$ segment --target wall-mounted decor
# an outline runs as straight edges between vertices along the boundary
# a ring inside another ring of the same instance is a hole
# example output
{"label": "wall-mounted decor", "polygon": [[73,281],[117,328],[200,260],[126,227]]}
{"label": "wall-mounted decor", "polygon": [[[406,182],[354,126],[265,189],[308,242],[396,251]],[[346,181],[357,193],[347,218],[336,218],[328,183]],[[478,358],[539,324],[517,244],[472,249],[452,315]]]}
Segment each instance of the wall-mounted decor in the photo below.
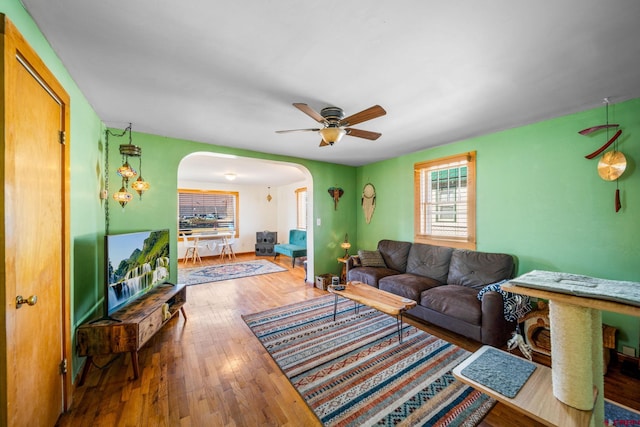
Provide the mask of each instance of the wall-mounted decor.
{"label": "wall-mounted decor", "polygon": [[[609,124],[609,101],[606,97],[603,101],[605,105],[606,124],[590,127],[577,132],[582,135],[589,135],[606,129],[607,134],[605,143],[597,150],[585,156],[588,159],[593,159],[602,153],[605,152],[598,163],[597,168],[598,173],[601,178],[607,181],[616,181],[616,188],[614,202],[615,211],[617,212],[621,209],[620,192],[618,186],[618,178],[624,173],[627,163],[624,154],[618,150],[618,140],[623,131],[620,129],[611,137],[608,136],[611,129],[618,128],[620,124]],[[613,149],[610,151],[606,151],[613,143]]]}
{"label": "wall-mounted decor", "polygon": [[338,187],[332,187],[328,189],[328,192],[332,197],[334,201],[334,210],[337,210],[337,204],[339,200],[339,199],[344,193],[343,189]]}
{"label": "wall-mounted decor", "polygon": [[364,213],[366,223],[369,224],[375,209],[376,201],[376,193],[375,188],[372,183],[368,183],[364,185],[362,193],[361,203]]}

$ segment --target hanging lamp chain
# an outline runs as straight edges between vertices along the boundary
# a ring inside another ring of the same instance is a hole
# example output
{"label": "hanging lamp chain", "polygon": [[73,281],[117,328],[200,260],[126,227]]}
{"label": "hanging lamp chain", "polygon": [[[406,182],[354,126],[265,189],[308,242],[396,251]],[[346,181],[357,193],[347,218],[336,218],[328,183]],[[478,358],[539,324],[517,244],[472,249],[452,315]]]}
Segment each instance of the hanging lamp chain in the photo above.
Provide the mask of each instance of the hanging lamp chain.
{"label": "hanging lamp chain", "polygon": [[[129,123],[129,126],[120,133],[113,133],[108,127],[105,131],[105,178],[104,176],[106,194],[109,195],[109,136],[118,137],[122,137],[129,131],[131,142],[131,123]],[[108,198],[107,198],[104,205],[105,213],[105,234],[109,234],[110,222],[109,207]]]}

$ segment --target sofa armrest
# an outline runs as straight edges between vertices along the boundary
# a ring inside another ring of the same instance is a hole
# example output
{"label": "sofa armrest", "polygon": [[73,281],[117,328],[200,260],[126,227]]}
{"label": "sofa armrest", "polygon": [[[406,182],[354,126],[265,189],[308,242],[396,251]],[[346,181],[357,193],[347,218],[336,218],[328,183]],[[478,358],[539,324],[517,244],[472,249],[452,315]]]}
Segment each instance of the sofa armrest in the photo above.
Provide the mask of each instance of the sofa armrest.
{"label": "sofa armrest", "polygon": [[503,297],[500,293],[493,291],[488,291],[482,297],[481,305],[482,315],[482,342],[493,346],[499,348],[506,346],[506,342],[511,336],[511,332],[515,331],[516,323],[505,320],[504,315],[504,306]]}
{"label": "sofa armrest", "polygon": [[346,264],[345,275],[345,276],[348,281],[349,274],[349,270],[354,268],[360,265],[360,261],[358,255],[354,255],[349,257],[346,261],[345,266]]}
{"label": "sofa armrest", "polygon": [[356,255],[352,255],[354,256],[349,256],[349,257],[346,262],[347,269],[348,268],[352,268],[356,266],[360,263],[359,261],[359,257]]}

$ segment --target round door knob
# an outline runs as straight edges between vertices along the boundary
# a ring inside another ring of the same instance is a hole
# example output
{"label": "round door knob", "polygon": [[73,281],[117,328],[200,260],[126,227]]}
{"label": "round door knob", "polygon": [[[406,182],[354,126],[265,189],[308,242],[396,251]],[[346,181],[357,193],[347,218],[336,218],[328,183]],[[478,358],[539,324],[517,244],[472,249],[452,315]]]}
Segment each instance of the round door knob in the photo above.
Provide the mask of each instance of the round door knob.
{"label": "round door knob", "polygon": [[25,299],[20,295],[19,294],[16,298],[16,308],[19,308],[24,304],[31,306],[35,305],[37,302],[37,296],[35,295],[30,296],[29,298]]}

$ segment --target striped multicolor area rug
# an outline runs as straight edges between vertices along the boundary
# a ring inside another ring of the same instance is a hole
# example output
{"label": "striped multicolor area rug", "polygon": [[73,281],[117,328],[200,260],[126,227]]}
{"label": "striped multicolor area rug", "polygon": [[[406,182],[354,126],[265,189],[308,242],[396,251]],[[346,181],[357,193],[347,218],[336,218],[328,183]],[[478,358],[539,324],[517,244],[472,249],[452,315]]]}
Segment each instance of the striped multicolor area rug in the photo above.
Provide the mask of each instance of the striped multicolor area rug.
{"label": "striped multicolor area rug", "polygon": [[456,380],[450,371],[471,353],[405,323],[403,330],[403,343],[399,343],[396,319],[364,306],[355,314],[353,302],[339,298],[336,321],[333,321],[334,296],[328,295],[303,302],[242,317],[323,424],[327,426],[401,425],[454,426],[476,426],[494,405],[494,400]]}

